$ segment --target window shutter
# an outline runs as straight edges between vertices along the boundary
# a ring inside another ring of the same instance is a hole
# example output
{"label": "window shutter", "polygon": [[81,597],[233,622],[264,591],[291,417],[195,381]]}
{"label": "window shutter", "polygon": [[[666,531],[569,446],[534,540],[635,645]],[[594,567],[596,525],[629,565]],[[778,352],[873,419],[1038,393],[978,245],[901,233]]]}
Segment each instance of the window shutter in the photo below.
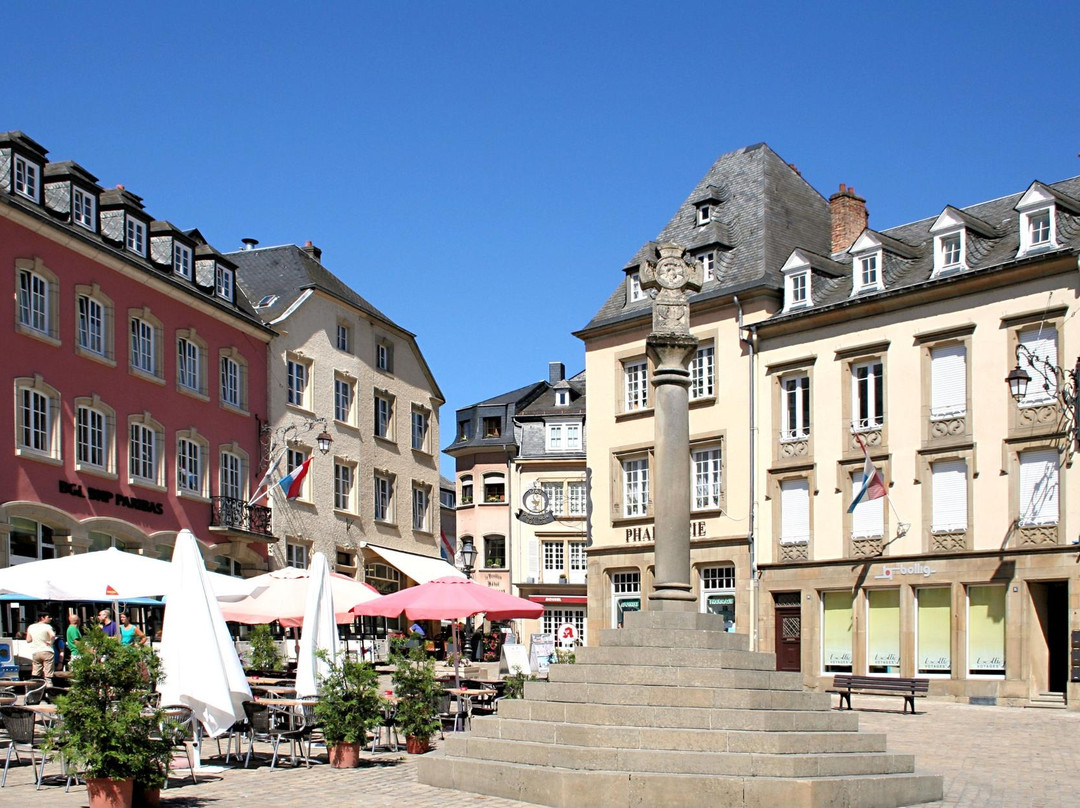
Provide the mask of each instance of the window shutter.
{"label": "window shutter", "polygon": [[966,410],[966,348],[963,344],[932,348],[931,353],[931,417],[935,419],[951,417],[964,414]]}
{"label": "window shutter", "polygon": [[527,576],[531,581],[535,582],[539,581],[539,569],[540,565],[539,558],[539,540],[535,537],[531,537],[528,543],[528,571]]}
{"label": "window shutter", "polygon": [[[864,497],[856,507],[851,516],[851,534],[853,538],[879,537],[884,535],[884,497],[873,500]],[[864,476],[860,470],[852,475],[852,496],[862,488]]]}
{"label": "window shutter", "polygon": [[1024,525],[1041,525],[1056,524],[1058,520],[1058,455],[1055,449],[1041,449],[1021,453],[1020,458],[1020,503],[1019,524]]}
{"label": "window shutter", "polygon": [[[1052,374],[1048,374],[1037,363],[1033,365],[1025,359],[1021,359],[1021,365],[1031,377],[1027,393],[1021,402],[1021,406],[1030,406],[1047,403],[1055,399],[1057,394],[1056,381]],[[1052,364],[1057,365],[1057,332],[1053,327],[1043,326],[1018,333],[1018,342],[1035,356]],[[1044,388],[1049,380],[1049,389]]]}
{"label": "window shutter", "polygon": [[781,544],[791,544],[808,542],[810,533],[809,504],[809,480],[804,478],[781,481]]}
{"label": "window shutter", "polygon": [[937,462],[932,465],[932,518],[931,531],[936,532],[946,532],[967,530],[967,463],[963,460]]}

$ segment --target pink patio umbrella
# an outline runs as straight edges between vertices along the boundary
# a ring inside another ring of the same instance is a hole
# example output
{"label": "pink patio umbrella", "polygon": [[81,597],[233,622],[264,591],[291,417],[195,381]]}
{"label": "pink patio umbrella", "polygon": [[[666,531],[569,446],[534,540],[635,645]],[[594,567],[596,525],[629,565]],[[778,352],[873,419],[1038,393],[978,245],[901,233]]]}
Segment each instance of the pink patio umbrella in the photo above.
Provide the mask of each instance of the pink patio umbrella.
{"label": "pink patio umbrella", "polygon": [[[394,617],[404,614],[409,620],[453,620],[455,648],[460,648],[456,633],[458,620],[484,613],[488,619],[539,618],[544,610],[542,605],[457,577],[448,576],[371,600],[353,607],[351,611],[355,615]],[[459,680],[458,659],[455,657],[455,679]]]}
{"label": "pink patio umbrella", "polygon": [[[302,625],[309,586],[309,570],[288,567],[246,580],[266,587],[256,595],[222,605],[222,612],[226,620],[247,624],[261,624],[279,621],[283,627],[298,627]],[[338,625],[351,623],[355,617],[349,611],[351,607],[379,597],[378,591],[368,584],[360,582],[338,573],[329,573],[335,608],[335,620]]]}

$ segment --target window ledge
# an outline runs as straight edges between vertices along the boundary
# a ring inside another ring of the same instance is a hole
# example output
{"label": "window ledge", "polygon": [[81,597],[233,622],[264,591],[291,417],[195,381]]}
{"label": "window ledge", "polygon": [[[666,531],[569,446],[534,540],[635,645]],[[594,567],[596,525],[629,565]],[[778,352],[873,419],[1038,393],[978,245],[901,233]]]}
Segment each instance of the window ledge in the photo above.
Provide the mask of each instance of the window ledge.
{"label": "window ledge", "polygon": [[415,455],[419,455],[423,457],[429,458],[433,457],[432,453],[425,449],[420,448],[412,447],[412,451]]}
{"label": "window ledge", "polygon": [[645,418],[653,416],[654,412],[653,407],[644,407],[639,409],[617,413],[615,415],[616,424],[620,422]]}
{"label": "window ledge", "polygon": [[211,500],[208,496],[203,495],[203,494],[182,489],[178,489],[176,493],[178,498],[185,500],[209,504]]}
{"label": "window ledge", "polygon": [[167,487],[156,482],[139,478],[129,477],[128,482],[130,485],[162,493],[167,493]]}
{"label": "window ledge", "polygon": [[88,474],[106,479],[113,480],[119,479],[116,473],[103,468],[83,463],[76,462],[75,467],[75,471],[81,474]]}
{"label": "window ledge", "polygon": [[348,519],[355,519],[359,517],[359,514],[354,510],[349,510],[334,507],[333,512],[337,516],[339,516]]}
{"label": "window ledge", "polygon": [[724,515],[724,506],[720,506],[698,509],[691,509],[691,518],[701,518],[718,517]]}
{"label": "window ledge", "polygon": [[16,331],[19,333],[55,347],[60,347],[62,344],[61,340],[51,335],[20,323],[16,323]]}
{"label": "window ledge", "polygon": [[379,519],[377,518],[373,520],[376,525],[393,528],[397,528],[397,523],[386,519]]}
{"label": "window ledge", "polygon": [[414,526],[413,529],[414,534],[417,534],[425,536],[434,536],[434,533],[430,529],[417,527]]}
{"label": "window ledge", "polygon": [[199,391],[185,386],[181,384],[177,384],[177,391],[183,395],[190,397],[203,402],[208,402],[209,398],[207,395]]}
{"label": "window ledge", "polygon": [[621,516],[613,517],[611,521],[613,526],[619,526],[641,524],[652,522],[654,517],[651,512],[643,515],[633,516]]}
{"label": "window ledge", "polygon": [[222,401],[220,404],[220,408],[225,411],[245,417],[250,416],[250,412],[245,408]]}
{"label": "window ledge", "polygon": [[708,395],[689,400],[689,406],[692,410],[697,407],[705,407],[710,406],[716,403],[717,399],[716,395]]}
{"label": "window ledge", "polygon": [[63,459],[26,448],[16,448],[15,454],[18,457],[43,463],[48,465],[63,466]]}
{"label": "window ledge", "polygon": [[286,410],[292,412],[308,416],[314,417],[315,415],[314,411],[304,406],[290,403],[286,403]]}
{"label": "window ledge", "polygon": [[390,437],[377,435],[373,435],[373,439],[379,444],[387,448],[397,448],[396,440]]}
{"label": "window ledge", "polygon": [[133,376],[158,385],[165,386],[165,381],[163,377],[158,376],[136,367],[129,365],[129,374]]}
{"label": "window ledge", "polygon": [[80,356],[111,368],[115,368],[117,364],[115,359],[106,355],[100,354],[80,346],[76,345],[75,350],[76,355]]}
{"label": "window ledge", "polygon": [[354,432],[359,432],[359,427],[355,424],[345,421],[334,419],[333,423],[338,427],[342,429],[348,430]]}
{"label": "window ledge", "polygon": [[507,500],[503,499],[498,501],[484,501],[475,504],[486,506],[504,506],[507,504]]}

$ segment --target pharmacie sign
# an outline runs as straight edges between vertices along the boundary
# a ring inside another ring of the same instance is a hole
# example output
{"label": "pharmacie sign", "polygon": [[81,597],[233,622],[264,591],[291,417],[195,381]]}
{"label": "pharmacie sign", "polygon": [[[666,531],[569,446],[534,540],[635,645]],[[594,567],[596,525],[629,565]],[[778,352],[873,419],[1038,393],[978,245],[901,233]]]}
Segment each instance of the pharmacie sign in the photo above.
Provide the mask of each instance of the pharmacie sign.
{"label": "pharmacie sign", "polygon": [[[629,543],[650,542],[654,540],[654,526],[650,524],[645,526],[629,527],[625,529],[625,542]],[[690,538],[704,538],[706,535],[706,524],[704,520],[699,520],[690,522]]]}
{"label": "pharmacie sign", "polygon": [[61,480],[58,481],[59,493],[81,498],[93,502],[99,502],[159,515],[164,514],[164,503],[135,497],[130,497],[124,494],[96,488],[77,483]]}

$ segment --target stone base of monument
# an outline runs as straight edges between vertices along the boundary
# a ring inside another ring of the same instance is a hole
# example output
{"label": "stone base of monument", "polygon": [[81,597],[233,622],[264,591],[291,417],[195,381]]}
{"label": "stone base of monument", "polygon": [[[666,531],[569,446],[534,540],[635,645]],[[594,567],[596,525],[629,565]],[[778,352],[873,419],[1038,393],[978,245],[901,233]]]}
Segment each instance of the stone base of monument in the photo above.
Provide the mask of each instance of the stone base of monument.
{"label": "stone base of monument", "polygon": [[833,711],[829,694],[803,690],[801,673],[776,672],[774,654],[748,651],[748,636],[724,632],[720,616],[673,612],[627,612],[623,630],[602,630],[599,646],[576,649],[577,664],[551,666],[549,681],[527,682],[523,700],[500,700],[498,716],[474,717],[471,732],[449,734],[439,750],[417,761],[422,783],[551,806],[752,806],[756,808],[904,806],[943,799],[942,777],[915,773],[913,756],[888,753],[884,734],[859,733],[857,713]]}

